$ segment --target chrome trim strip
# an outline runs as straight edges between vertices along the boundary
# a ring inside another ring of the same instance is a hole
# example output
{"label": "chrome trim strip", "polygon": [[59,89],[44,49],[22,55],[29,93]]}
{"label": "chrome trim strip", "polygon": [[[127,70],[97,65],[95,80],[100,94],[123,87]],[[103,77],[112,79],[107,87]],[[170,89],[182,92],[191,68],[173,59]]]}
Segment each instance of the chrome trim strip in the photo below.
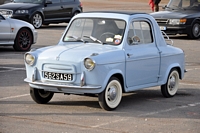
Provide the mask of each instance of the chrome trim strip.
{"label": "chrome trim strip", "polygon": [[100,86],[95,86],[91,85],[83,86],[82,87],[79,85],[74,84],[62,83],[49,82],[45,82],[39,81],[38,80],[33,82],[29,79],[27,78],[25,79],[24,80],[24,81],[29,83],[32,84],[44,86],[54,87],[63,88],[69,88],[84,89],[99,89],[102,87]]}

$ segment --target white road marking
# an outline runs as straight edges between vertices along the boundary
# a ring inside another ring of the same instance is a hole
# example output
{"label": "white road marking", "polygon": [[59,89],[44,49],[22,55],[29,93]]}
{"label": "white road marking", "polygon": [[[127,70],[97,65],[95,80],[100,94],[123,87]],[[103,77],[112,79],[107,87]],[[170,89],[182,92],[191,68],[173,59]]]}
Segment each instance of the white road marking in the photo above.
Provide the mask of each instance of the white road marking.
{"label": "white road marking", "polygon": [[0,67],[0,68],[7,69],[9,70],[0,70],[0,72],[5,72],[19,70],[27,70],[25,68],[21,68],[9,67]]}
{"label": "white road marking", "polygon": [[98,125],[90,126],[93,128],[97,128],[101,126],[110,125],[108,124],[118,123],[119,122],[129,120],[127,119],[120,119],[118,120],[112,121],[107,123],[103,123]]}
{"label": "white road marking", "polygon": [[24,95],[19,95],[7,97],[1,98],[0,97],[0,101],[3,100],[11,99],[16,98],[28,96],[31,94],[22,94]]}
{"label": "white road marking", "polygon": [[163,113],[175,110],[179,109],[186,108],[194,107],[200,105],[200,101],[199,103],[194,103],[181,106],[167,109],[165,110],[161,110],[156,112],[152,112],[144,114],[138,115],[140,117],[146,116],[153,115],[161,113]]}
{"label": "white road marking", "polygon": [[200,84],[191,84],[185,83],[181,83],[179,84],[183,85],[196,86],[200,86]]}
{"label": "white road marking", "polygon": [[[187,108],[194,107],[200,105],[200,101],[199,103],[195,103],[184,105],[177,107],[171,108],[164,110],[162,110],[154,112],[147,113],[145,114],[141,114],[136,117],[144,117],[157,114],[161,113],[168,112],[179,109]],[[132,119],[132,117],[128,117],[130,118],[116,120],[114,121],[109,122],[96,125],[90,127],[95,128],[99,128],[97,127],[105,126],[111,124],[120,122],[124,121],[128,121],[128,120]]]}

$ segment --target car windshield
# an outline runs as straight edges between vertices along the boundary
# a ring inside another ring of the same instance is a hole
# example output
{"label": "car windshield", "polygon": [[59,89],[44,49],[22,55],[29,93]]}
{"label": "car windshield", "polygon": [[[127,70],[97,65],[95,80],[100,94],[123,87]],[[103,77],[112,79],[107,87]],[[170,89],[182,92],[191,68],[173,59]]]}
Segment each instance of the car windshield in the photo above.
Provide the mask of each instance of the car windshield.
{"label": "car windshield", "polygon": [[193,9],[200,10],[200,0],[170,0],[170,1],[167,6],[168,8],[173,9],[183,9],[183,10],[187,9],[188,10]]}
{"label": "car windshield", "polygon": [[14,3],[30,3],[39,4],[43,3],[44,0],[14,0]]}
{"label": "car windshield", "polygon": [[77,18],[79,19],[75,19],[71,24],[68,30],[63,39],[64,42],[81,41],[85,43],[90,42],[104,44],[118,45],[121,44],[123,37],[125,29],[126,24],[124,20],[113,19],[101,18]]}

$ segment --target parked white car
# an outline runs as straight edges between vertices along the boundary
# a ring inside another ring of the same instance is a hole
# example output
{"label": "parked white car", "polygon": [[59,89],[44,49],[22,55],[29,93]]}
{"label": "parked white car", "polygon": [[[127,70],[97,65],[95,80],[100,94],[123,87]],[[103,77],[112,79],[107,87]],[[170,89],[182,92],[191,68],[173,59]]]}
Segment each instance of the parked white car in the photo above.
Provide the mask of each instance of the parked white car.
{"label": "parked white car", "polygon": [[30,50],[32,44],[36,43],[37,39],[37,32],[33,26],[27,22],[20,20],[8,18],[6,18],[0,14],[0,46],[13,46],[13,48],[17,51],[26,51]]}

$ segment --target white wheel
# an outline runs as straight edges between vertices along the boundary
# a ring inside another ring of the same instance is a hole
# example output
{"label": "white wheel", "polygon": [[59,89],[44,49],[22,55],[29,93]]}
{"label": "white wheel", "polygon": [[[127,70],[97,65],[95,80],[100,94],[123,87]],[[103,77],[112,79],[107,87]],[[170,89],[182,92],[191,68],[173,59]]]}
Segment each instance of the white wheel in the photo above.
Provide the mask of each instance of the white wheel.
{"label": "white wheel", "polygon": [[163,96],[168,98],[169,97],[173,97],[176,93],[178,89],[179,83],[179,74],[177,70],[176,69],[172,69],[168,77],[167,82],[167,83],[161,86],[161,91],[163,95]]}
{"label": "white wheel", "polygon": [[109,81],[107,85],[107,86],[103,92],[98,95],[99,99],[99,103],[102,108],[108,111],[113,110],[117,108],[121,101],[122,95],[122,87],[120,82],[117,78],[113,77],[109,80]]}

